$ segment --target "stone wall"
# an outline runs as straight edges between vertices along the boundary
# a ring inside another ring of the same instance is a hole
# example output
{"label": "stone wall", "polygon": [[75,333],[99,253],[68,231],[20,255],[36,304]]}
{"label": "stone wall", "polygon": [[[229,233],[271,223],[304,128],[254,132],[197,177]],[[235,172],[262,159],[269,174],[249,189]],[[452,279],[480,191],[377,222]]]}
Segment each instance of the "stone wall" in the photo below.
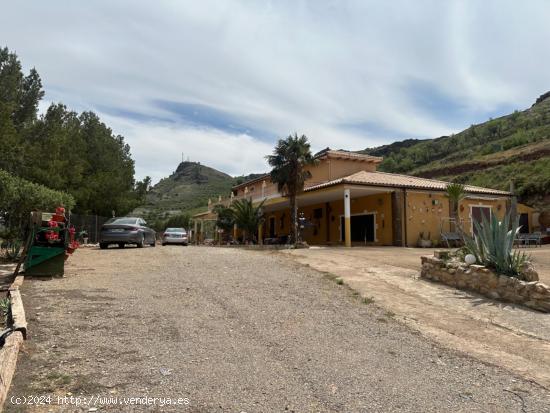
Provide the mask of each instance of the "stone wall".
{"label": "stone wall", "polygon": [[[461,289],[477,292],[490,298],[523,305],[533,309],[545,312],[550,312],[550,287],[538,281],[524,281],[517,278],[495,274],[492,270],[480,265],[468,265],[458,261],[442,259],[435,256],[421,256],[422,264],[421,277],[446,284]],[[531,266],[529,270],[531,279],[539,279]]]}

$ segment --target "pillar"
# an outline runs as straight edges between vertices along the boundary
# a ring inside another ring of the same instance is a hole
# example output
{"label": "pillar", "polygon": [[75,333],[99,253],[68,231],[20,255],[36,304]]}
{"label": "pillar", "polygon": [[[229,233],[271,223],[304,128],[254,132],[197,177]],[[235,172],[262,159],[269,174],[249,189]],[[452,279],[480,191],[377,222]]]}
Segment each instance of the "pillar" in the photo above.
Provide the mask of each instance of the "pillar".
{"label": "pillar", "polygon": [[263,245],[263,223],[261,223],[258,227],[258,243],[259,245]]}
{"label": "pillar", "polygon": [[198,220],[194,219],[195,229],[193,231],[193,237],[195,241],[195,245],[198,245],[199,241],[199,234],[197,230],[198,228]]}
{"label": "pillar", "polygon": [[351,203],[350,205],[351,197],[350,190],[345,188],[344,193],[344,218],[345,224],[344,222],[345,228],[345,247],[351,247]]}
{"label": "pillar", "polygon": [[405,212],[405,195],[403,189],[397,189],[391,194],[392,210],[392,245],[397,246],[405,246],[406,242],[405,237],[405,230],[404,226],[406,225]]}

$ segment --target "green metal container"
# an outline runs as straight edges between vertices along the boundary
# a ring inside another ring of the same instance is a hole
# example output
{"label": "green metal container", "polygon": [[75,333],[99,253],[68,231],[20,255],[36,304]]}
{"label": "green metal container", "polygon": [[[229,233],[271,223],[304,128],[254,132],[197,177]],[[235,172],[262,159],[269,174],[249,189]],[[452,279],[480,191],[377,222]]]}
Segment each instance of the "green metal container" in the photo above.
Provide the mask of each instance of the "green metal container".
{"label": "green metal container", "polygon": [[36,246],[32,245],[28,253],[25,263],[25,275],[36,276],[60,276],[64,275],[65,251],[65,247],[52,247]]}
{"label": "green metal container", "polygon": [[[33,276],[64,276],[64,266],[69,239],[69,234],[67,228],[61,227],[51,228],[43,226],[43,223],[50,219],[52,214],[41,213],[39,217],[35,217],[34,221],[34,225],[27,245],[30,245],[26,257],[24,270],[26,275]],[[45,233],[57,232],[58,236],[58,240],[48,241],[44,236]]]}

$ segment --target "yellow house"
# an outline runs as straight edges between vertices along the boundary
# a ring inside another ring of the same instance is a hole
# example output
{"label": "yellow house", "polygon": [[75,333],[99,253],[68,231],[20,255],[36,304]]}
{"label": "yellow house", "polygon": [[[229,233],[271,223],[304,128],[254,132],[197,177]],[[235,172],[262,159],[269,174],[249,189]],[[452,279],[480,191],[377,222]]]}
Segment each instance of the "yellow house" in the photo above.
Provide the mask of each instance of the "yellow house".
{"label": "yellow house", "polygon": [[[383,158],[343,151],[327,149],[316,154],[317,164],[308,168],[311,176],[305,183],[305,190],[297,198],[299,216],[305,224],[301,230],[302,239],[311,244],[376,245],[417,246],[421,238],[430,241],[433,246],[441,243],[441,233],[453,231],[449,216],[450,206],[446,191],[447,182],[404,175],[380,172],[376,169]],[[259,242],[285,239],[290,232],[290,214],[288,198],[284,197],[267,174],[258,178],[235,186],[228,203],[237,199],[248,198],[258,203],[264,201],[263,209],[265,217],[264,223],[258,234]],[[466,196],[460,203],[458,209],[463,228],[473,229],[473,222],[491,214],[502,217],[512,204],[511,192],[466,185]],[[212,211],[194,216],[198,221],[207,217],[212,220]],[[527,209],[517,211],[529,213]]]}

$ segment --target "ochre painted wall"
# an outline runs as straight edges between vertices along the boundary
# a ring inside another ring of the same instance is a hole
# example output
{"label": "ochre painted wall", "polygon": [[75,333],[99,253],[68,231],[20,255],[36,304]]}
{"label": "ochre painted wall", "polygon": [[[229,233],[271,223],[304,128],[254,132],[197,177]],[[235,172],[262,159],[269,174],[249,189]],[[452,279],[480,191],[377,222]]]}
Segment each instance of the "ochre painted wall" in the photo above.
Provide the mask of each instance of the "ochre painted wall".
{"label": "ochre painted wall", "polygon": [[448,199],[443,193],[433,192],[413,192],[408,190],[405,197],[406,213],[406,242],[409,247],[417,246],[421,232],[429,233],[429,239],[439,244],[440,239],[440,228],[441,218],[445,218],[449,217],[449,203]]}
{"label": "ochre painted wall", "polygon": [[309,168],[308,169],[311,174],[311,178],[305,183],[309,186],[333,180],[347,176],[360,171],[365,171],[372,172],[376,171],[376,164],[372,162],[357,161],[342,159],[324,159],[314,166]]}
{"label": "ochre painted wall", "polygon": [[499,220],[503,218],[506,212],[507,198],[502,198],[496,199],[493,198],[489,199],[466,199],[462,200],[459,206],[459,216],[464,223],[464,231],[471,231],[472,226],[471,211],[471,206],[489,206],[491,209],[491,213],[496,215]]}
{"label": "ochre painted wall", "polygon": [[534,214],[535,213],[535,209],[524,204],[518,203],[517,206],[517,212],[518,214],[522,214],[524,213],[528,214],[529,230],[529,232],[532,232],[539,231],[539,227],[538,222],[536,222]]}
{"label": "ochre painted wall", "polygon": [[[306,181],[306,186],[311,186],[344,177],[360,171],[367,171],[371,172],[376,171],[376,164],[372,162],[357,161],[342,159],[323,159],[315,165],[308,168],[308,170],[311,174],[311,178]],[[257,199],[262,197],[262,190],[263,180],[260,180],[239,188],[236,195],[240,197],[245,196],[245,187],[247,190],[246,195],[251,196],[253,200]],[[269,178],[265,178],[265,184],[264,195],[267,196],[277,193],[277,185],[272,183]]]}
{"label": "ochre painted wall", "polygon": [[[448,217],[450,216],[448,198],[443,192],[415,191],[407,190],[405,198],[406,210],[406,242],[409,247],[416,247],[421,233],[429,234],[429,239],[436,245],[441,245],[440,235],[442,222],[445,231],[449,231]],[[344,214],[343,196],[341,200],[329,202],[328,218],[329,222],[329,235],[327,239],[327,205],[323,203],[299,207],[299,212],[303,212],[307,220],[315,224],[315,228],[307,228],[303,233],[303,237],[309,244],[342,244],[340,224],[340,217]],[[351,198],[351,215],[367,212],[375,212],[376,222],[376,245],[392,245],[392,218],[391,193],[385,193],[358,198]],[[463,199],[459,206],[459,217],[463,220],[465,229],[470,231],[471,226],[470,205],[482,205],[491,207],[492,212],[501,220],[505,214],[508,199],[504,197],[500,198],[489,198],[476,197]],[[275,236],[279,237],[290,233],[290,212],[287,207],[285,210],[266,213],[266,219],[263,233],[266,238],[270,236],[270,216],[275,217]],[[528,207],[518,205],[518,212],[530,212],[530,222],[532,226],[532,213]],[[315,218],[315,209],[321,209],[321,218]]]}
{"label": "ochre painted wall", "polygon": [[[344,213],[344,203],[343,196],[341,201],[334,201],[329,203],[328,216],[329,226],[329,236],[327,242],[327,204],[323,203],[299,207],[299,213],[303,212],[307,221],[315,224],[315,227],[308,227],[302,232],[304,240],[311,244],[339,244],[343,243],[341,239],[340,218]],[[375,233],[377,241],[372,245],[392,245],[392,222],[391,193],[380,194],[357,198],[351,200],[351,215],[360,214],[367,212],[370,213],[375,212],[375,217],[376,229]],[[290,212],[288,208],[284,210],[266,213],[266,220],[264,236],[269,238],[270,230],[270,217],[275,217],[275,236],[289,235],[290,227]],[[320,218],[315,218],[315,209],[321,209],[321,213]],[[283,224],[281,227],[281,218],[284,214]]]}
{"label": "ochre painted wall", "polygon": [[[407,245],[411,247],[417,246],[421,232],[429,233],[429,239],[437,245],[441,243],[440,237],[442,217],[445,231],[450,231],[447,218],[450,217],[450,209],[448,197],[442,192],[419,192],[407,191],[406,199]],[[471,206],[481,205],[491,207],[492,213],[496,215],[499,219],[503,218],[506,211],[507,197],[482,199],[481,197],[476,197],[471,199],[467,198],[462,200],[459,205],[459,218],[463,221],[464,229],[470,232],[471,228]]]}
{"label": "ochre painted wall", "polygon": [[264,237],[269,239],[271,228],[271,222],[270,218],[273,217],[275,218],[274,224],[275,223],[274,233],[275,237],[280,237],[289,234],[290,230],[290,211],[287,207],[286,209],[278,211],[270,212],[265,213],[264,233]]}

